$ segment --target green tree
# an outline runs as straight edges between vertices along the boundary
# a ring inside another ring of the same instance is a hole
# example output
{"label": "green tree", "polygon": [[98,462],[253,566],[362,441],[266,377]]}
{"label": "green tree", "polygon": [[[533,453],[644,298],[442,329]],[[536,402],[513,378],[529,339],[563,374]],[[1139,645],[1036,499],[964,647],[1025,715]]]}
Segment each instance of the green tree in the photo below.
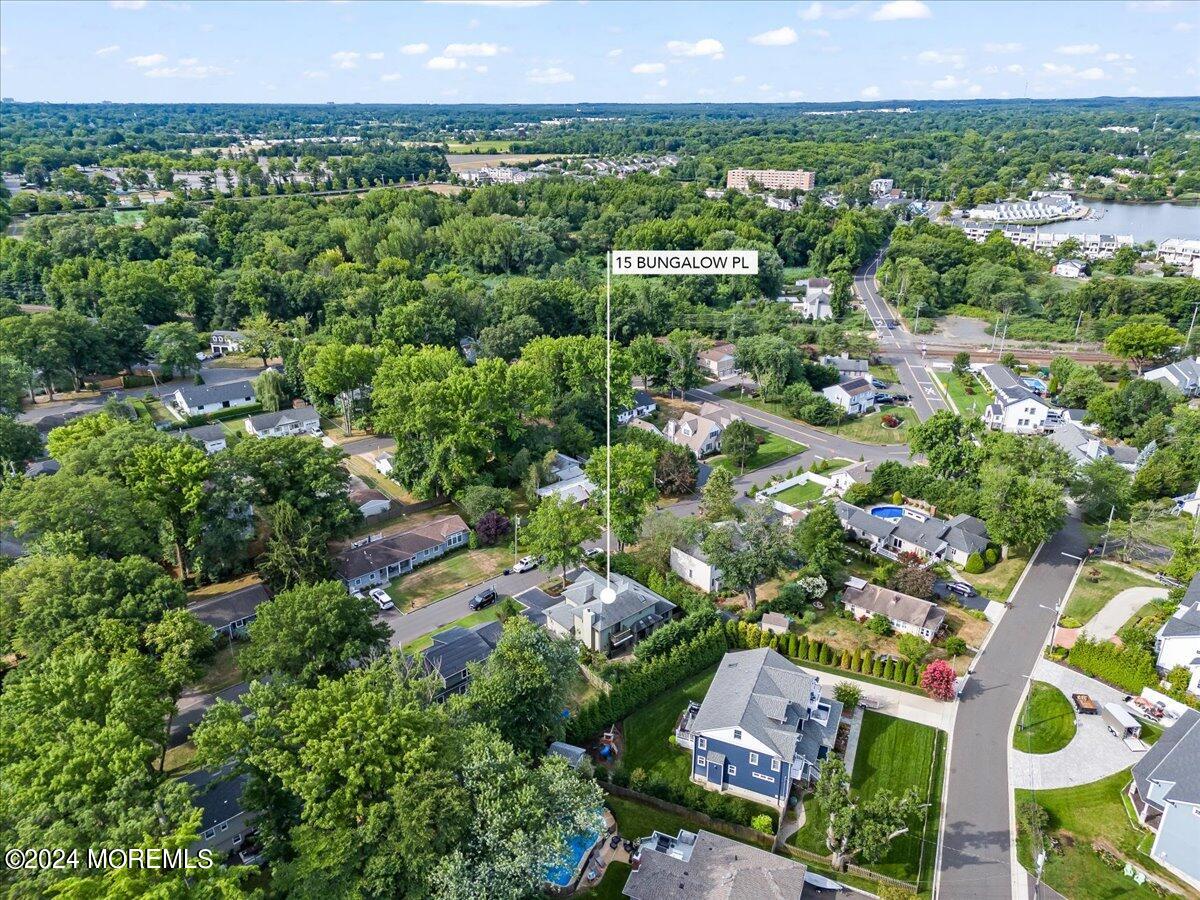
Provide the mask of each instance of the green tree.
{"label": "green tree", "polygon": [[701,544],[714,567],[720,571],[722,584],[744,591],[749,611],[756,607],[758,586],[779,572],[787,553],[788,545],[782,526],[772,521],[766,508],[756,504],[750,507],[741,523],[716,525],[711,528]]}
{"label": "green tree", "polygon": [[1106,390],[1105,384],[1094,368],[1087,366],[1076,366],[1070,372],[1062,383],[1056,399],[1059,404],[1067,408],[1086,408],[1092,399]]}
{"label": "green tree", "polygon": [[176,564],[182,577],[189,576],[188,544],[200,531],[206,495],[205,485],[210,473],[210,461],[204,450],[189,442],[174,442],[169,445],[153,444],[138,448],[124,468],[124,475],[135,497],[152,504],[159,512],[174,551]]}
{"label": "green tree", "polygon": [[18,422],[12,416],[0,414],[0,470],[7,470],[11,473],[22,468],[28,461],[36,457],[41,452],[41,441],[36,427]]}
{"label": "green tree", "polygon": [[707,482],[702,490],[701,507],[701,517],[710,524],[733,519],[736,515],[736,508],[734,503],[736,495],[732,474],[726,469],[715,466],[710,472]]}
{"label": "green tree", "polygon": [[899,636],[897,643],[899,652],[915,665],[919,665],[929,653],[931,646],[929,642],[919,636],[905,633]]}
{"label": "green tree", "polygon": [[600,517],[592,508],[582,506],[569,497],[551,495],[541,500],[524,529],[523,537],[532,553],[543,556],[548,566],[560,568],[563,586],[566,587],[566,572],[568,568],[578,564],[583,558],[583,542],[600,537],[602,527]]}
{"label": "green tree", "polygon": [[1185,340],[1181,333],[1168,325],[1150,322],[1132,322],[1114,329],[1105,340],[1105,350],[1117,357],[1130,360],[1134,365],[1139,375],[1147,363],[1164,357],[1175,347],[1183,345]]}
{"label": "green tree", "polygon": [[688,447],[672,444],[659,451],[655,472],[655,481],[658,488],[664,495],[672,497],[689,496],[695,492],[699,468],[696,458]]}
{"label": "green tree", "polygon": [[668,362],[667,354],[663,346],[650,335],[638,335],[629,345],[630,364],[634,376],[640,379],[644,388],[649,388],[652,383],[658,383],[666,377]]}
{"label": "green tree", "polygon": [[257,312],[242,320],[239,329],[243,337],[243,350],[249,354],[261,358],[264,369],[268,366],[270,358],[282,354],[285,332],[281,323],[274,321],[264,312]]}
{"label": "green tree", "polygon": [[304,367],[304,376],[307,387],[315,395],[338,404],[342,411],[344,432],[348,437],[351,433],[354,411],[379,366],[379,355],[376,350],[359,344],[344,345],[335,341],[316,348]]}
{"label": "green tree", "polygon": [[734,419],[726,427],[721,437],[721,451],[744,473],[746,463],[757,453],[758,439],[757,430],[753,426],[741,419]]}
{"label": "green tree", "polygon": [[924,453],[931,468],[936,474],[946,478],[958,478],[974,476],[979,464],[979,450],[974,440],[981,431],[981,420],[962,417],[947,410],[940,410],[927,420],[912,425],[909,435],[909,445],[911,453]]}
{"label": "green tree", "polygon": [[1109,457],[1102,457],[1081,467],[1070,488],[1071,496],[1079,504],[1085,520],[1092,522],[1105,521],[1111,514],[1115,519],[1125,520],[1129,518],[1133,489],[1133,479],[1128,471]]}
{"label": "green tree", "polygon": [[970,354],[966,351],[959,351],[954,355],[952,363],[952,373],[959,378],[966,378],[970,371],[971,359]]}
{"label": "green tree", "polygon": [[706,347],[706,341],[696,332],[677,329],[668,335],[664,348],[667,360],[666,376],[666,384],[672,392],[678,391],[681,395],[703,383],[702,376],[697,356]]}
{"label": "green tree", "polygon": [[280,410],[288,400],[283,376],[275,369],[267,368],[262,371],[252,382],[256,398],[265,411],[272,412]]}
{"label": "green tree", "polygon": [[840,577],[846,560],[845,531],[832,504],[822,503],[813,507],[805,518],[794,528],[794,543],[797,551],[809,567],[821,573],[829,583],[836,583]]}
{"label": "green tree", "polygon": [[588,477],[597,487],[589,501],[602,516],[611,515],[610,526],[620,548],[638,540],[643,520],[658,498],[655,482],[655,460],[653,452],[632,444],[616,444],[611,449],[611,495],[608,490],[607,467],[609,453],[607,448],[601,448],[589,459],[585,470]]}
{"label": "green tree", "polygon": [[1066,506],[1060,486],[1042,478],[1029,478],[1003,466],[986,466],[981,475],[979,511],[986,522],[992,539],[1002,544],[1031,550],[1054,534],[1063,526],[1066,516]]}
{"label": "green tree", "polygon": [[878,791],[868,798],[852,796],[849,775],[842,761],[833,756],[822,762],[814,794],[817,805],[827,817],[826,844],[831,853],[834,868],[840,871],[848,863],[860,856],[870,861],[876,861],[882,857],[891,841],[908,831],[907,821],[918,811],[919,798],[914,787],[900,795],[888,790]]}
{"label": "green tree", "polygon": [[176,375],[185,376],[200,370],[200,363],[197,356],[205,347],[192,324],[184,322],[170,322],[154,328],[146,338],[144,346],[145,352],[157,361],[162,370],[162,377],[166,380]]}
{"label": "green tree", "polygon": [[311,686],[319,677],[343,674],[353,660],[372,657],[386,646],[389,629],[385,624],[373,622],[375,607],[372,601],[351,596],[340,582],[327,581],[315,584],[301,585],[279,593],[258,607],[256,619],[249,626],[250,644],[239,654],[239,663],[247,676],[285,675]]}
{"label": "green tree", "polygon": [[267,508],[264,517],[269,530],[263,552],[257,559],[257,567],[264,580],[276,590],[285,590],[304,584],[313,584],[330,576],[328,544],[329,538],[321,522],[302,518],[298,511],[284,500]]}

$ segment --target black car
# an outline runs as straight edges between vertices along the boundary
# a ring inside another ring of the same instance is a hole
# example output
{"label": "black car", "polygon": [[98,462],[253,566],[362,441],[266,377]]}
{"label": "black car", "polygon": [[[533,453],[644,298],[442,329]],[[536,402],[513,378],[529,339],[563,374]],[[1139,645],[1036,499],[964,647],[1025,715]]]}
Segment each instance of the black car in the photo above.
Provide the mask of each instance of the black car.
{"label": "black car", "polygon": [[875,394],[874,397],[875,403],[880,404],[891,404],[895,402],[895,397],[891,394],[879,392]]}
{"label": "black car", "polygon": [[492,588],[488,588],[476,594],[469,602],[469,608],[473,610],[478,610],[495,603],[498,598],[497,592]]}
{"label": "black car", "polygon": [[911,398],[906,394],[898,393],[892,395],[892,402],[896,404],[904,404],[909,402]]}
{"label": "black car", "polygon": [[977,592],[970,584],[963,582],[947,582],[946,585],[947,590],[955,594],[968,598],[978,596]]}

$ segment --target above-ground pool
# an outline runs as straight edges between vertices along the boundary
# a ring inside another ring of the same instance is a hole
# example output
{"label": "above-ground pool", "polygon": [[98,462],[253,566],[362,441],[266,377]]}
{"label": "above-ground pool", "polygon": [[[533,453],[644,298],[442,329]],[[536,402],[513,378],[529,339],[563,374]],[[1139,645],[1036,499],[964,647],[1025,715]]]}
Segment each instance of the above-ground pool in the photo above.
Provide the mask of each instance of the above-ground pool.
{"label": "above-ground pool", "polygon": [[1040,393],[1046,393],[1048,387],[1045,381],[1036,377],[1022,377],[1021,381],[1028,387],[1033,390]]}
{"label": "above-ground pool", "polygon": [[904,514],[904,508],[897,506],[875,506],[870,511],[871,515],[886,519],[900,519]]}
{"label": "above-ground pool", "polygon": [[568,841],[566,850],[562,859],[545,874],[546,881],[558,887],[566,887],[572,883],[583,860],[587,854],[600,838],[599,832],[578,835]]}

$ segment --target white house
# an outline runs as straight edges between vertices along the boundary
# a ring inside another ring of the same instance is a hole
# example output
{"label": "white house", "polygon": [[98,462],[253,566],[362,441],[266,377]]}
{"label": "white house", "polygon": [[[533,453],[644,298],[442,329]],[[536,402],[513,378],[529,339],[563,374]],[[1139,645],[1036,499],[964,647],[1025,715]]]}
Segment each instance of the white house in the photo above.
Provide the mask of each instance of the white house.
{"label": "white house", "polygon": [[869,190],[872,195],[877,196],[890,193],[894,186],[894,180],[890,178],[877,178],[870,181]]}
{"label": "white house", "polygon": [[553,496],[565,497],[580,505],[586,503],[597,486],[585,475],[581,461],[557,451],[549,467],[549,476],[551,480],[545,485],[537,489],[537,497],[542,498]]}
{"label": "white house", "polygon": [[1039,434],[1054,428],[1063,421],[1063,413],[1033,391],[1008,368],[998,364],[990,364],[980,368],[980,374],[995,392],[995,399],[986,407],[982,419],[989,428],[1015,434]]}
{"label": "white house", "polygon": [[618,411],[616,417],[619,424],[626,425],[636,418],[642,418],[652,415],[657,409],[657,403],[649,393],[643,390],[635,390],[632,407]]}
{"label": "white house", "polygon": [[381,452],[375,456],[374,463],[375,468],[381,475],[390,476],[394,469],[394,458],[392,454],[388,452]]}
{"label": "white house", "polygon": [[634,580],[615,573],[611,575],[612,596],[606,598],[604,591],[610,584],[603,575],[584,569],[574,575],[571,583],[563,593],[561,601],[545,609],[545,625],[551,633],[575,639],[590,650],[611,654],[632,649],[637,642],[675,618],[677,606]]}
{"label": "white house", "polygon": [[221,356],[231,353],[241,353],[245,344],[245,337],[241,332],[233,331],[216,330],[210,334],[210,349],[213,356]]}
{"label": "white house", "polygon": [[334,570],[350,592],[374,585],[385,584],[427,562],[468,544],[470,531],[464,520],[457,513],[401,531],[385,536],[381,533],[346,548],[333,556]]}
{"label": "white house", "polygon": [[671,546],[669,562],[672,571],[685,581],[698,589],[707,593],[719,593],[721,585],[721,572],[708,558],[704,551],[698,544],[693,543],[683,546]]}
{"label": "white house", "polygon": [[1196,575],[1192,580],[1179,607],[1173,615],[1165,621],[1155,636],[1156,666],[1164,674],[1175,667],[1182,666],[1191,672],[1188,691],[1200,697],[1200,575]]}
{"label": "white house", "polygon": [[265,413],[249,417],[244,422],[246,432],[257,439],[271,437],[294,436],[304,435],[317,436],[321,434],[319,414],[314,407],[307,406],[296,409],[288,409]]}
{"label": "white house", "polygon": [[739,373],[735,361],[735,348],[733,344],[723,341],[715,344],[711,348],[701,351],[697,355],[697,362],[702,369],[714,378],[719,379],[730,377]]}
{"label": "white house", "polygon": [[212,414],[225,410],[251,405],[256,402],[256,394],[250,379],[221,384],[211,385],[196,385],[177,388],[168,398],[170,410],[180,417],[189,417]]}
{"label": "white house", "polygon": [[850,577],[842,594],[843,607],[857,618],[869,618],[878,614],[887,617],[895,631],[919,636],[931,641],[945,624],[946,612],[935,603],[872,584],[860,578]]}
{"label": "white house", "polygon": [[179,430],[173,434],[181,438],[189,438],[200,444],[206,454],[211,455],[227,448],[227,436],[223,427],[219,424],[207,424]]}
{"label": "white house", "polygon": [[1165,387],[1172,387],[1188,397],[1193,397],[1200,393],[1200,361],[1196,358],[1186,358],[1174,363],[1148,370],[1142,376],[1145,380],[1158,382]]}
{"label": "white house", "polygon": [[700,406],[698,413],[687,413],[677,420],[670,420],[663,435],[672,442],[689,448],[699,458],[719,451],[724,430],[730,422],[741,417],[713,403],[705,403]]}
{"label": "white house", "polygon": [[842,524],[855,539],[866,544],[878,555],[894,560],[907,552],[926,560],[943,560],[958,566],[964,566],[972,553],[984,554],[990,541],[986,523],[976,517],[960,514],[947,521],[904,506],[899,515],[894,514],[891,507],[876,508],[872,513],[840,500],[835,502],[835,509]]}
{"label": "white house", "polygon": [[859,415],[867,413],[875,408],[875,391],[872,385],[864,378],[854,378],[823,389],[822,394],[832,402],[853,415]]}
{"label": "white house", "polygon": [[831,356],[820,357],[820,363],[837,369],[840,379],[845,380],[855,378],[867,378],[869,373],[869,361],[864,359],[852,359],[845,355]]}
{"label": "white house", "polygon": [[798,282],[798,286],[802,286],[804,290],[803,295],[798,297],[793,304],[793,310],[805,318],[815,320],[833,319],[833,312],[831,304],[831,281],[826,278],[811,278]]}
{"label": "white house", "polygon": [[1053,274],[1060,277],[1073,278],[1079,278],[1084,277],[1087,273],[1087,263],[1079,259],[1063,259],[1056,263],[1052,270]]}

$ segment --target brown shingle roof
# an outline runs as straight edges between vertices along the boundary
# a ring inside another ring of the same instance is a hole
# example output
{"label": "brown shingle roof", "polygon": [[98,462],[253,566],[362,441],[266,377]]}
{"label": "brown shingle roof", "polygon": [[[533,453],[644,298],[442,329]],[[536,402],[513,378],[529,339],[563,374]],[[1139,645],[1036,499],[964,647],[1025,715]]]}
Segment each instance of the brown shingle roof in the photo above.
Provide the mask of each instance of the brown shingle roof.
{"label": "brown shingle roof", "polygon": [[454,514],[355,548],[343,550],[335,556],[334,567],[342,579],[352,579],[411,558],[420,552],[437,546],[456,533],[468,530],[466,523],[459,515]]}
{"label": "brown shingle roof", "polygon": [[860,587],[853,580],[848,582],[843,593],[843,601],[874,613],[879,613],[897,621],[904,622],[919,628],[939,629],[945,620],[945,611],[931,602],[872,584],[865,584]]}

